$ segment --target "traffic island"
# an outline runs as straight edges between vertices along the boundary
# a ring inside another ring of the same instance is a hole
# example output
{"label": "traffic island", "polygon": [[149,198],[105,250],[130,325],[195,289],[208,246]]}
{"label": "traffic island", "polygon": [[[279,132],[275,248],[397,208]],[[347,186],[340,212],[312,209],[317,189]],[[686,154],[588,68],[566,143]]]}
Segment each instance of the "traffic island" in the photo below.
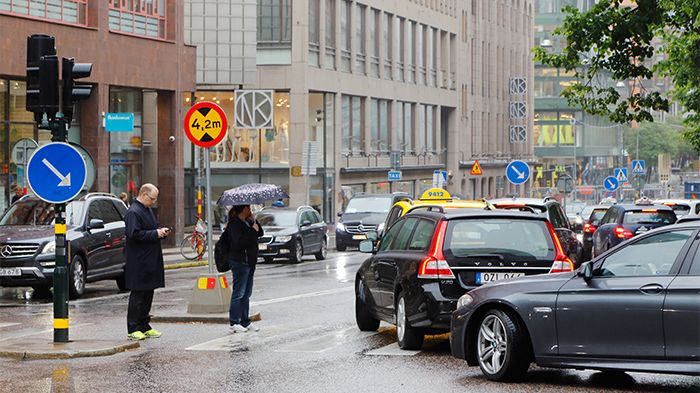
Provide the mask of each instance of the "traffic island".
{"label": "traffic island", "polygon": [[[151,316],[151,322],[158,323],[192,323],[215,324],[229,324],[229,317],[228,313],[204,314],[191,314],[186,312],[176,313],[178,312],[167,315],[155,315]],[[251,322],[256,322],[261,321],[261,314],[258,312],[250,315]]]}
{"label": "traffic island", "polygon": [[133,341],[87,340],[72,341],[65,343],[55,343],[45,339],[35,338],[23,338],[20,340],[11,340],[0,343],[0,357],[10,358],[20,360],[61,359],[68,359],[90,357],[108,356],[134,349],[139,349],[140,343]]}

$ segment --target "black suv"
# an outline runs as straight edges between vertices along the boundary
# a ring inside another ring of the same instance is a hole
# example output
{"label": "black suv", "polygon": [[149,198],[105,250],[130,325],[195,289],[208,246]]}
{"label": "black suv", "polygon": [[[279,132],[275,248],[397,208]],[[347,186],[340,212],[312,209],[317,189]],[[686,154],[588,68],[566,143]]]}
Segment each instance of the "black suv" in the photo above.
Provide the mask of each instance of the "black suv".
{"label": "black suv", "polygon": [[426,210],[407,214],[393,224],[375,248],[372,239],[359,244],[361,251],[375,253],[361,265],[355,279],[356,322],[361,331],[376,331],[381,320],[396,324],[398,345],[403,349],[420,349],[425,335],[449,331],[451,314],[456,308],[457,301],[464,293],[481,285],[504,279],[540,273],[573,271],[573,263],[565,254],[551,225],[545,217],[529,213],[472,209],[450,209],[446,213]]}
{"label": "black suv", "polygon": [[337,214],[340,218],[336,226],[336,249],[339,251],[345,251],[348,246],[358,246],[361,241],[367,239],[367,234],[371,232],[383,233],[385,220],[392,206],[398,201],[403,200],[410,199],[410,195],[403,193],[395,193],[391,194],[359,194],[351,198],[344,211]]}
{"label": "black suv", "polygon": [[[66,215],[68,253],[69,291],[71,298],[77,298],[83,294],[86,282],[108,279],[115,279],[120,290],[125,288],[124,276],[125,256],[123,250],[125,242],[125,229],[124,216],[127,209],[123,202],[113,195],[100,193],[86,194],[67,204]],[[0,220],[0,286],[9,287],[31,286],[37,294],[48,295],[53,282],[53,275],[55,264],[54,206],[33,196],[27,196],[10,206]]]}
{"label": "black suv", "polygon": [[547,197],[543,199],[525,198],[518,198],[490,200],[489,202],[499,209],[526,211],[540,215],[547,218],[553,226],[566,253],[574,262],[576,269],[583,261],[583,246],[577,237],[560,203],[551,197]]}

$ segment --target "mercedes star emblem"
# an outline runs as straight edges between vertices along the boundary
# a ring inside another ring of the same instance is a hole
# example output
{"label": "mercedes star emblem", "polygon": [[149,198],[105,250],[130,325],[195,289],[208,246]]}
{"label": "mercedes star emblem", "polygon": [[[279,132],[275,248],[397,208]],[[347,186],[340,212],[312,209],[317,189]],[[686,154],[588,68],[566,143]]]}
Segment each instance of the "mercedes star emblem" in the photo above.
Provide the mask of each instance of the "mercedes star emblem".
{"label": "mercedes star emblem", "polygon": [[11,256],[13,252],[12,247],[9,245],[5,245],[0,248],[0,255],[5,258],[7,258]]}

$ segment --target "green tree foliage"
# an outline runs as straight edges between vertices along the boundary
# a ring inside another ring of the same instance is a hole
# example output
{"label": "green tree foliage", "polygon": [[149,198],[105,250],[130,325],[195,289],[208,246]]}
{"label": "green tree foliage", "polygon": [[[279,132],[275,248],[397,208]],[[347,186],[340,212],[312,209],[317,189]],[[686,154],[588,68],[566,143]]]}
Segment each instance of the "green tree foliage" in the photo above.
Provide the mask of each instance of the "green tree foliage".
{"label": "green tree foliage", "polygon": [[[666,123],[642,123],[638,128],[626,128],[624,137],[625,149],[632,159],[637,159],[637,148],[638,146],[638,158],[646,161],[647,166],[657,166],[658,155],[664,153],[679,159],[683,158],[692,159],[696,158],[692,148],[683,137],[684,127],[678,125],[679,121],[674,119]],[[640,143],[637,145],[637,139]]]}
{"label": "green tree foliage", "polygon": [[[615,123],[654,121],[650,111],[668,111],[670,99],[676,100],[687,110],[685,138],[696,150],[700,150],[700,1],[696,0],[601,0],[585,13],[571,7],[565,7],[566,16],[562,25],[554,33],[565,37],[567,44],[561,53],[549,53],[543,48],[535,48],[535,59],[547,65],[575,72],[581,82],[568,87],[561,93],[571,105],[579,105],[588,113],[605,116]],[[669,98],[656,91],[646,91],[640,81],[651,78],[655,74],[670,77],[674,86]],[[622,96],[614,86],[596,82],[609,75],[616,81],[631,81],[630,93]],[[657,52],[663,53],[664,60],[656,61]]]}

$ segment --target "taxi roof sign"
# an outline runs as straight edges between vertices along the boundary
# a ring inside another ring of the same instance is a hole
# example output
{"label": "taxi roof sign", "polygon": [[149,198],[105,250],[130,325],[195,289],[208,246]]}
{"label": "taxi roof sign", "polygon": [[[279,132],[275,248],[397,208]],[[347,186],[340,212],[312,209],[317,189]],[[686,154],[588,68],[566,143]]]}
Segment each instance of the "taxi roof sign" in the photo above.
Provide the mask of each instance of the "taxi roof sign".
{"label": "taxi roof sign", "polygon": [[434,200],[451,200],[452,196],[445,190],[441,188],[432,188],[427,190],[422,194],[420,199],[421,201]]}
{"label": "taxi roof sign", "polygon": [[474,164],[471,169],[471,175],[475,176],[479,176],[483,175],[483,172],[478,160],[475,160]]}

